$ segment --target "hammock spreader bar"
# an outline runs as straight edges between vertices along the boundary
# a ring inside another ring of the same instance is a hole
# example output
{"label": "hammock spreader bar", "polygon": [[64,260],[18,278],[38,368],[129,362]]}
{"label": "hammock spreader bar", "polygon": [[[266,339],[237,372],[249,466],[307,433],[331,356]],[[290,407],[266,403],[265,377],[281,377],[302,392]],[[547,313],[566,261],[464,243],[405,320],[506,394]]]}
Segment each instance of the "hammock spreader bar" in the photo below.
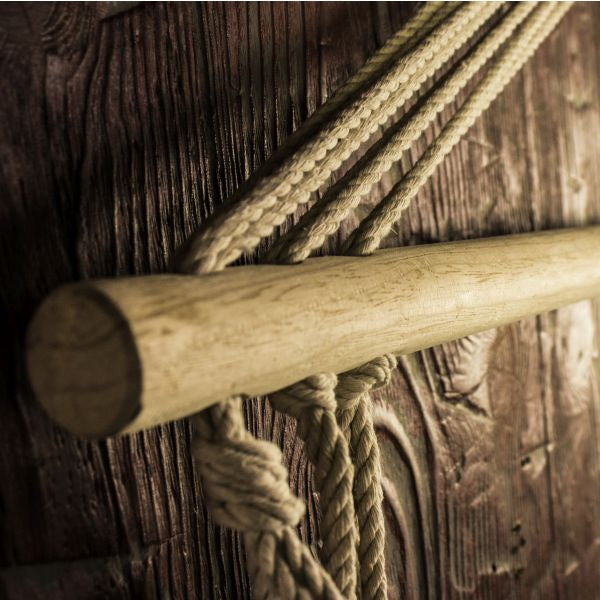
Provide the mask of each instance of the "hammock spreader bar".
{"label": "hammock spreader bar", "polygon": [[181,418],[234,395],[262,395],[278,390],[319,371],[344,372],[387,352],[409,353],[600,294],[600,227],[587,227],[385,250],[364,257],[316,257],[294,266],[263,265],[236,267],[202,277],[174,274],[86,281],[58,288],[41,306],[30,325],[27,338],[27,357],[30,380],[39,400],[54,419],[75,434],[96,437],[134,431]]}

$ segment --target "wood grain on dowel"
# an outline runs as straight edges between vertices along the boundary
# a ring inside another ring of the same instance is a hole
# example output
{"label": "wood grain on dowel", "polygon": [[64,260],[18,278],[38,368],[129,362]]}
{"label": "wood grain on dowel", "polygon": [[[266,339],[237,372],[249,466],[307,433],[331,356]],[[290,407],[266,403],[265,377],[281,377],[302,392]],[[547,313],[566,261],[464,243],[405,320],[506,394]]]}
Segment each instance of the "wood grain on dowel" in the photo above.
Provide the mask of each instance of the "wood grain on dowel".
{"label": "wood grain on dowel", "polygon": [[27,342],[28,369],[33,389],[49,414],[66,428],[79,435],[95,437],[138,430],[188,415],[234,394],[261,395],[280,389],[318,371],[345,371],[387,352],[408,353],[600,294],[600,226],[386,250],[365,257],[318,257],[294,266],[244,266],[205,276],[165,275],[88,281],[69,285],[54,291],[39,309],[29,327]]}

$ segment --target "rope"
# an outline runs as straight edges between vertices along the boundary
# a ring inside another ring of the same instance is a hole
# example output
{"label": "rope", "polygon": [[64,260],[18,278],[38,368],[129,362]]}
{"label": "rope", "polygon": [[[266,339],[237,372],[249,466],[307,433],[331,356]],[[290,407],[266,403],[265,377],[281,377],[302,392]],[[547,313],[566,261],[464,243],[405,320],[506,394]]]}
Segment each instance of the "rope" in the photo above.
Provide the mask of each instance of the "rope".
{"label": "rope", "polygon": [[314,205],[288,233],[280,239],[268,257],[277,262],[294,263],[302,261],[310,255],[311,251],[322,246],[326,238],[337,231],[341,223],[359,203],[362,197],[370,192],[383,176],[411,145],[421,135],[440,112],[457,97],[459,93],[535,7],[538,2],[525,2],[517,5],[485,38],[476,48],[442,84],[436,88],[419,108],[386,132],[381,140],[372,146],[347,174],[331,187],[318,203]]}
{"label": "rope", "polygon": [[[387,355],[339,376],[323,374],[310,377],[271,396],[273,407],[295,417],[309,459],[314,466],[316,484],[321,500],[322,561],[326,569],[299,540],[295,529],[305,510],[304,504],[290,492],[280,450],[270,442],[257,440],[245,429],[240,398],[228,400],[194,417],[194,458],[203,481],[207,502],[217,523],[241,531],[246,546],[248,567],[255,598],[312,598],[327,599],[356,598],[358,569],[362,599],[385,598],[384,533],[379,455],[369,405],[369,390],[388,381],[396,359]],[[271,176],[260,179],[238,201],[192,238],[177,261],[180,271],[202,273],[222,269],[243,252],[251,249],[328,178],[329,174],[465,42],[500,7],[501,2],[462,5],[447,18],[448,8],[425,6],[414,19],[414,32],[386,56],[370,61],[363,75],[344,88],[350,99],[366,79],[377,76],[330,120],[325,122],[318,133],[280,165]],[[491,35],[494,42],[486,42],[468,58],[470,67],[458,67],[456,74],[477,70],[517,25],[516,19],[533,10],[514,39],[418,163],[357,229],[350,243],[351,252],[360,254],[372,251],[442,159],[557,23],[569,6],[550,3],[528,11],[518,5]],[[425,15],[441,22],[426,39],[417,42],[409,51],[397,58],[416,36],[418,19]],[[442,88],[448,96],[465,85],[450,76]],[[429,110],[451,101],[441,92],[433,92]],[[409,130],[406,123],[393,133]],[[320,115],[333,114],[331,107]],[[375,150],[368,155],[375,161]]]}
{"label": "rope", "polygon": [[[379,366],[383,381],[390,376],[384,368],[393,369],[396,364],[394,357],[385,356],[345,375],[340,376],[337,392],[338,399],[359,398],[346,404],[344,414],[341,420],[342,429],[350,432],[349,444],[354,448],[360,448],[352,458],[356,468],[355,485],[355,496],[360,532],[359,561],[361,565],[361,586],[364,598],[385,598],[385,574],[382,570],[384,545],[383,520],[381,513],[382,498],[380,464],[372,419],[367,407],[368,385],[374,385],[377,380],[374,376]],[[470,110],[468,102],[472,98],[483,98],[472,104],[480,109],[478,114],[469,116],[474,121],[500,92],[515,72],[519,69],[565,14],[570,6],[551,4],[540,8],[527,20],[526,25],[507,48],[454,118],[463,123],[456,134],[460,138],[470,126],[463,130],[467,121],[461,114],[465,107]],[[445,92],[453,100],[466,82],[465,77],[471,77],[530,12],[521,5],[512,12],[471,57],[446,83],[439,95],[433,94],[433,102],[422,109],[415,119],[415,131],[424,124],[418,124],[418,117],[425,119],[429,110],[435,110],[436,102],[443,102]],[[351,249],[357,254],[364,254],[367,248],[374,249],[403,211],[390,203],[386,206],[383,200],[384,207],[376,213],[389,228],[377,240],[376,244],[365,247],[361,243],[364,238],[357,236],[358,243]],[[412,189],[413,195],[407,196],[406,205],[425,182],[415,178]],[[410,138],[410,123],[402,129],[397,139],[404,135]],[[444,148],[443,131],[434,144],[442,138],[441,148]],[[486,90],[479,96],[476,91],[480,89]],[[403,186],[404,178],[396,187]],[[364,220],[359,229],[366,225]],[[315,233],[310,232],[307,239]]]}
{"label": "rope", "polygon": [[337,407],[335,393],[337,378],[334,374],[321,374],[306,379],[271,396],[270,400],[275,409],[297,418],[298,424],[298,436],[304,440],[307,456],[315,468],[314,475],[321,506],[321,527],[323,544],[320,550],[322,562],[345,598],[356,599],[357,579],[357,569],[356,548],[358,537],[352,492],[354,472],[346,439],[336,420],[335,411]]}
{"label": "rope", "polygon": [[380,49],[368,59],[362,67],[343,84],[325,103],[318,107],[302,125],[284,144],[285,148],[281,148],[281,155],[289,155],[289,147],[306,140],[311,133],[338,110],[351,101],[356,94],[365,89],[367,85],[383,74],[393,61],[413,47],[428,34],[446,17],[457,7],[454,3],[434,1],[427,1],[421,6],[406,24],[389,38]]}
{"label": "rope", "polygon": [[[286,481],[280,453],[276,446],[254,439],[244,428],[239,399],[228,401],[203,412],[193,420],[195,433],[193,455],[205,488],[207,503],[217,523],[222,526],[236,529],[242,533],[247,552],[248,569],[255,598],[341,598],[340,589],[351,599],[355,596],[357,567],[354,552],[357,539],[352,491],[353,469],[348,454],[348,445],[335,420],[335,395],[328,406],[318,406],[319,386],[307,387],[310,379],[277,395],[272,400],[276,406],[289,412],[297,411],[301,403],[289,401],[302,395],[304,383],[304,407],[299,414],[299,432],[305,439],[309,456],[316,468],[317,486],[320,490],[324,514],[321,526],[325,537],[321,554],[329,570],[336,574],[336,584],[298,538],[295,528],[305,509],[303,503],[292,495]],[[419,31],[424,34],[449,11],[439,9],[439,3],[428,3],[381,51],[336,96],[338,105],[375,73]],[[331,435],[319,436],[309,435],[313,420],[327,428]],[[339,485],[332,487],[329,478],[333,469]],[[323,440],[330,445],[329,452],[322,453]],[[429,17],[433,17],[431,25],[425,26]],[[322,456],[330,458],[323,464]],[[330,379],[330,389],[336,383]],[[184,250],[184,257],[188,256],[189,250]]]}
{"label": "rope", "polygon": [[[299,423],[298,434],[305,440],[308,457],[315,466],[315,480],[323,510],[321,528],[324,533],[320,556],[327,569],[346,598],[356,598],[357,568],[355,549],[358,539],[355,521],[355,504],[360,505],[353,497],[353,469],[348,453],[349,435],[344,435],[338,426],[334,415],[336,396],[325,380],[328,376],[320,375],[320,383],[310,378],[273,396],[271,402],[275,408],[297,418]],[[373,57],[366,64],[358,75],[352,78],[332,100],[324,105],[329,110],[317,111],[319,116],[332,112],[360,88],[367,76],[379,71],[418,31],[421,37],[426,34],[424,24],[431,15],[441,19],[449,7],[445,4],[443,12],[433,3],[428,3],[406,27],[397,34]],[[375,554],[375,565],[373,559],[361,565],[361,578],[376,579],[377,590],[385,596],[386,586],[383,556],[383,518],[380,505],[372,508],[372,514],[379,514],[376,538],[382,551]],[[328,403],[322,404],[314,397],[325,390],[331,392]],[[379,489],[380,471],[372,484],[373,489]],[[378,461],[378,454],[375,450],[372,454],[371,464]],[[367,414],[366,406],[362,406],[361,416]],[[366,466],[361,464],[361,472],[365,472]],[[430,20],[428,30],[435,24]],[[368,526],[363,519],[359,525]],[[351,415],[358,414],[356,408]]]}
{"label": "rope", "polygon": [[197,415],[192,420],[195,431],[192,451],[198,471],[202,479],[208,506],[216,523],[242,532],[247,555],[248,568],[253,584],[254,598],[315,598],[325,600],[339,600],[343,598],[334,582],[299,539],[295,530],[305,510],[303,502],[292,494],[287,481],[287,472],[283,465],[280,449],[272,443],[255,439],[245,428],[239,398],[233,398]]}
{"label": "rope", "polygon": [[384,555],[385,545],[385,531],[382,507],[383,495],[381,484],[381,470],[378,446],[371,413],[369,391],[387,385],[397,364],[394,355],[386,355],[356,369],[340,375],[336,389],[336,397],[338,404],[337,419],[351,449],[351,458],[355,468],[353,493],[360,533],[358,552],[362,596],[362,600],[385,600],[387,596],[387,586]]}
{"label": "rope", "polygon": [[318,189],[335,170],[394,112],[419,89],[422,83],[453,55],[500,6],[502,2],[482,2],[463,5],[413,49],[399,59],[384,75],[362,92],[302,146],[291,154],[271,175],[260,179],[223,212],[215,217],[204,229],[191,237],[176,262],[177,269],[183,272],[207,273],[223,269],[245,252],[251,251],[295,210],[310,199],[311,193]]}
{"label": "rope", "polygon": [[368,254],[374,251],[438,165],[460,140],[476,120],[498,95],[557,24],[571,6],[569,2],[556,3],[542,3],[527,20],[524,27],[508,44],[506,48],[462,106],[446,125],[436,140],[429,146],[420,159],[406,175],[372,211],[362,222],[346,244],[349,253],[356,255]]}

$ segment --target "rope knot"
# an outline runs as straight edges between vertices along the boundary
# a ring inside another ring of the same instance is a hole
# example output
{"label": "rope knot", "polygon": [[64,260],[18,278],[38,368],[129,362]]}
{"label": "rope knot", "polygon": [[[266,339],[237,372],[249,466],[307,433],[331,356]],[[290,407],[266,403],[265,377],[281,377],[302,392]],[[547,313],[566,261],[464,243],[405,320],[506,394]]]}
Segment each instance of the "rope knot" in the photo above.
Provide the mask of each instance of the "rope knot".
{"label": "rope knot", "polygon": [[336,389],[338,408],[342,410],[348,410],[354,407],[362,395],[372,390],[385,386],[390,382],[393,370],[397,367],[397,363],[396,359],[393,355],[389,354],[377,358],[362,366],[342,374],[338,378],[338,383]]}
{"label": "rope knot", "polygon": [[[205,487],[206,497],[216,521],[220,525],[246,532],[273,532],[278,538],[286,527],[296,527],[305,512],[304,503],[291,492],[288,482],[288,473],[282,462],[282,454],[278,447],[269,442],[256,439],[244,429],[241,411],[231,406],[231,401],[227,401],[228,409],[214,408],[209,418],[204,412],[194,418],[195,435],[192,445],[193,456]],[[234,399],[238,405],[240,400]]]}
{"label": "rope knot", "polygon": [[321,410],[335,412],[337,405],[335,396],[335,392],[337,381],[337,377],[332,373],[321,373],[307,378],[276,393],[276,404],[279,409],[297,418],[306,410],[323,409]]}

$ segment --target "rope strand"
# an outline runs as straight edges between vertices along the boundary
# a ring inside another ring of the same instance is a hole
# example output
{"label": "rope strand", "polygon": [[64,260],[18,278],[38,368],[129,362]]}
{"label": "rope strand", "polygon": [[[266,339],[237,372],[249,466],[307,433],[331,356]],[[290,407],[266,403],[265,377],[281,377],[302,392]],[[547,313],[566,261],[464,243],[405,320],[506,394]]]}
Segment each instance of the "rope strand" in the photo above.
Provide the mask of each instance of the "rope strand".
{"label": "rope strand", "polygon": [[[369,405],[369,390],[388,381],[396,359],[387,355],[342,375],[325,374],[310,377],[271,396],[273,407],[295,417],[312,465],[321,502],[322,565],[299,539],[296,528],[305,511],[304,503],[291,493],[279,448],[273,443],[255,439],[245,428],[239,397],[220,403],[194,417],[193,455],[204,485],[207,502],[217,523],[242,532],[254,597],[262,599],[282,598],[336,600],[356,598],[358,573],[363,600],[386,598],[384,554],[385,543],[379,454]],[[220,269],[254,246],[325,181],[332,171],[461,46],[503,3],[462,4],[446,19],[450,7],[424,6],[406,30],[378,57],[368,62],[364,72],[349,82],[337,101],[342,105],[356,95],[346,108],[325,108],[313,122],[325,121],[320,131],[269,176],[262,179],[190,241],[179,258],[179,268],[185,272],[208,272]],[[530,12],[518,33],[420,160],[360,225],[349,242],[351,253],[364,254],[375,249],[430,174],[564,15],[570,4],[547,3],[535,8],[516,7],[455,72],[461,77],[449,77],[424,105],[438,112],[466,75],[479,68],[526,15]],[[434,117],[420,108],[413,124],[409,120],[384,138],[387,142],[401,131],[407,139]],[[385,165],[376,155],[387,147],[379,144],[367,155],[375,168],[373,174],[364,170],[365,186]],[[325,206],[340,198],[352,203],[363,193],[357,178],[355,190],[326,195]],[[312,249],[323,242],[310,240],[321,233],[312,229],[298,236]],[[427,39],[417,42],[419,18],[425,30],[442,20]],[[378,78],[359,92],[366,78]],[[415,44],[405,55],[399,56],[410,44]]]}
{"label": "rope strand", "polygon": [[308,201],[312,192],[318,189],[335,170],[395,111],[420,88],[421,84],[454,54],[489,17],[501,6],[502,2],[481,2],[462,6],[412,50],[400,58],[387,73],[364,91],[332,119],[322,126],[317,133],[278,167],[270,176],[258,180],[255,185],[224,212],[217,216],[201,231],[191,237],[177,261],[177,269],[183,272],[205,273],[220,270],[238,258],[242,253],[251,251],[300,205]]}
{"label": "rope strand", "polygon": [[298,434],[305,442],[305,449],[308,457],[315,469],[315,481],[320,500],[322,541],[320,553],[323,563],[345,598],[355,600],[358,575],[356,551],[358,536],[352,491],[353,487],[354,469],[350,458],[347,440],[338,425],[335,415],[336,406],[335,389],[338,378],[333,374],[323,374],[310,377],[271,396],[270,400],[275,409],[297,418],[298,424]]}
{"label": "rope strand", "polygon": [[385,600],[387,596],[387,584],[385,570],[385,527],[382,507],[383,497],[379,451],[370,406],[370,391],[388,384],[397,363],[394,355],[386,355],[349,372],[339,375],[336,390],[336,397],[338,404],[337,418],[341,429],[348,441],[355,470],[353,493],[360,534],[358,550],[360,573],[362,600]]}
{"label": "rope strand", "polygon": [[[332,407],[320,413],[321,421],[333,434],[327,438],[335,446],[335,454],[323,453],[331,457],[329,465],[320,462],[320,441],[313,436],[307,419],[300,419],[300,433],[305,437],[309,455],[315,464],[325,513],[321,527],[324,533],[323,555],[331,571],[336,574],[337,584],[299,539],[294,529],[305,510],[303,504],[292,495],[281,467],[281,453],[275,445],[256,440],[245,430],[239,399],[231,399],[201,413],[193,421],[195,430],[193,454],[205,487],[207,501],[220,525],[237,529],[242,533],[247,551],[248,568],[255,598],[321,598],[325,600],[337,600],[341,598],[340,588],[350,598],[354,598],[357,587],[357,569],[355,553],[357,538],[352,490],[353,468],[349,458],[347,443],[336,422]],[[427,4],[390,45],[384,45],[384,54],[392,47],[409,41],[430,14],[436,17],[433,2],[430,9]],[[370,71],[375,71],[378,60],[376,56],[367,65],[363,74],[354,78],[338,98],[350,93]],[[298,387],[311,381],[305,381],[275,398],[281,407],[298,393]],[[340,485],[332,488],[327,479],[334,464],[336,477],[341,473]],[[318,421],[319,411],[313,406],[301,412]],[[336,504],[330,501],[341,495],[341,501]],[[184,249],[184,259],[191,251]],[[320,396],[313,391],[313,401]],[[437,18],[446,11],[438,11]]]}
{"label": "rope strand", "polygon": [[283,155],[289,156],[288,142],[291,147],[298,142],[303,141],[337,111],[352,101],[353,97],[384,74],[394,60],[412,48],[428,34],[445,18],[457,8],[453,3],[434,1],[426,1],[422,5],[405,25],[390,37],[376,53],[369,57],[363,66],[345,82],[341,86],[326,102],[318,107],[294,134],[288,138],[281,149]]}
{"label": "rope strand", "polygon": [[268,257],[277,262],[294,263],[301,262],[310,255],[311,251],[322,246],[328,236],[336,232],[342,222],[359,203],[362,197],[370,192],[383,176],[411,145],[427,128],[440,111],[456,99],[459,93],[536,6],[537,2],[522,2],[507,15],[503,19],[443,83],[433,91],[424,103],[415,111],[386,132],[381,140],[372,146],[344,177],[331,187],[318,203],[314,205],[288,233],[280,239]]}
{"label": "rope strand", "polygon": [[362,222],[346,244],[347,251],[354,255],[369,254],[375,250],[405,209],[439,164],[521,68],[525,62],[555,27],[570,7],[571,2],[542,3],[527,20],[526,25],[510,42],[501,55],[455,115],[451,118],[438,137],[408,173],[372,211]]}

